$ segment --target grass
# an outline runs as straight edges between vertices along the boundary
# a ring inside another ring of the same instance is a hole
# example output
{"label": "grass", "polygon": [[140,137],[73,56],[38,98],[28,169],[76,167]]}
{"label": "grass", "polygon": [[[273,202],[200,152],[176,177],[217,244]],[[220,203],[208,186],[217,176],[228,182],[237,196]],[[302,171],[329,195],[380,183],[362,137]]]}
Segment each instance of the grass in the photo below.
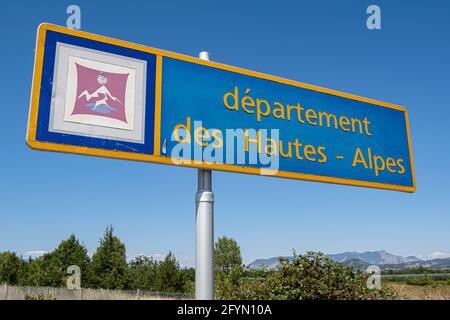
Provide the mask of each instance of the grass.
{"label": "grass", "polygon": [[141,291],[139,295],[137,295],[137,291],[117,290],[95,289],[71,290],[64,288],[38,287],[24,287],[16,286],[0,285],[0,300],[176,300],[193,299],[192,295],[165,293],[167,294],[161,293],[145,291]]}
{"label": "grass", "polygon": [[419,282],[419,284],[411,284],[411,282],[390,281],[386,281],[385,284],[398,293],[400,299],[411,300],[450,300],[450,283],[447,281],[433,281],[430,283]]}

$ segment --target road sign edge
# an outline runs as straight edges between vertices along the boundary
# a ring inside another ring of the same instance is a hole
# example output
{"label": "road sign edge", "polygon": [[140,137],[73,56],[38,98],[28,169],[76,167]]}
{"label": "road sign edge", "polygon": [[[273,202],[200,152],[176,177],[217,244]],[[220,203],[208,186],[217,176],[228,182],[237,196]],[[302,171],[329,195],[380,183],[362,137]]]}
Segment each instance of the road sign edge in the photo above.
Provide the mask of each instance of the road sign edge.
{"label": "road sign edge", "polygon": [[38,116],[38,110],[40,94],[39,93],[41,85],[43,64],[43,60],[45,47],[44,46],[46,35],[46,30],[44,27],[45,24],[40,24],[37,29],[37,37],[35,47],[34,63],[32,81],[30,101],[27,129],[26,139],[26,143],[32,148],[34,148],[36,140],[36,136]]}

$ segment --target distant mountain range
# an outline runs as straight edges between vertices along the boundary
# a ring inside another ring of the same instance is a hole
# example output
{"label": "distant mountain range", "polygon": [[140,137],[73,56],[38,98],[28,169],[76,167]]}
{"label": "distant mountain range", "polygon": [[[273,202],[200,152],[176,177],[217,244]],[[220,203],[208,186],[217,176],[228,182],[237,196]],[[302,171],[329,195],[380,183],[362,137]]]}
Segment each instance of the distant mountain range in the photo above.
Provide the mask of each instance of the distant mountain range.
{"label": "distant mountain range", "polygon": [[354,259],[358,259],[368,263],[377,265],[390,264],[400,264],[409,262],[413,262],[422,261],[418,258],[413,256],[404,257],[395,255],[389,253],[384,250],[378,251],[369,251],[361,253],[355,252],[347,252],[336,254],[332,254],[326,255],[334,260],[342,263]]}
{"label": "distant mountain range", "polygon": [[[382,249],[378,251],[369,251],[361,253],[355,252],[347,252],[336,254],[327,254],[328,257],[336,261],[345,265],[350,265],[359,269],[364,269],[370,265],[379,265],[383,269],[403,269],[423,267],[423,268],[444,269],[450,269],[450,258],[444,258],[428,260],[422,260],[414,256],[403,257],[398,255],[391,254]],[[251,268],[260,269],[265,267],[269,269],[276,269],[280,266],[279,256],[266,259],[258,259],[249,264],[248,267]],[[293,260],[293,257],[289,256],[284,258],[289,260]]]}

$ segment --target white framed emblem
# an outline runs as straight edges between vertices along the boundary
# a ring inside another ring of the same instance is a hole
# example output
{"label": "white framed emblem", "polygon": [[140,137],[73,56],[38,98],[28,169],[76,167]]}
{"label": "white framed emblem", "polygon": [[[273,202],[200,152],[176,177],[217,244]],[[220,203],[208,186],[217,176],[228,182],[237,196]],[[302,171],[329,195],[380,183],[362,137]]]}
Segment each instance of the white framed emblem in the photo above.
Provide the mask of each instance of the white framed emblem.
{"label": "white framed emblem", "polygon": [[145,129],[145,96],[146,74],[146,61],[66,44],[58,42],[56,48],[56,65],[52,93],[49,131],[125,141],[144,143]]}

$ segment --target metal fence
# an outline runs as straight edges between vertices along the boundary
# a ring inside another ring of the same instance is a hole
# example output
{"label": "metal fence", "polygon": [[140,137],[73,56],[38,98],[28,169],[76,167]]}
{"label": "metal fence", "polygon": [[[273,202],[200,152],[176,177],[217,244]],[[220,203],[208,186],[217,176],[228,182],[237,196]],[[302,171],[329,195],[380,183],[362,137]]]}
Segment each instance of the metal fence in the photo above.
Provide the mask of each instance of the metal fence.
{"label": "metal fence", "polygon": [[74,289],[47,287],[15,286],[5,285],[0,285],[0,300],[23,300],[27,299],[44,300],[176,300],[187,300],[194,299],[194,295],[183,293],[178,293],[160,292],[137,290],[118,290],[96,289]]}

